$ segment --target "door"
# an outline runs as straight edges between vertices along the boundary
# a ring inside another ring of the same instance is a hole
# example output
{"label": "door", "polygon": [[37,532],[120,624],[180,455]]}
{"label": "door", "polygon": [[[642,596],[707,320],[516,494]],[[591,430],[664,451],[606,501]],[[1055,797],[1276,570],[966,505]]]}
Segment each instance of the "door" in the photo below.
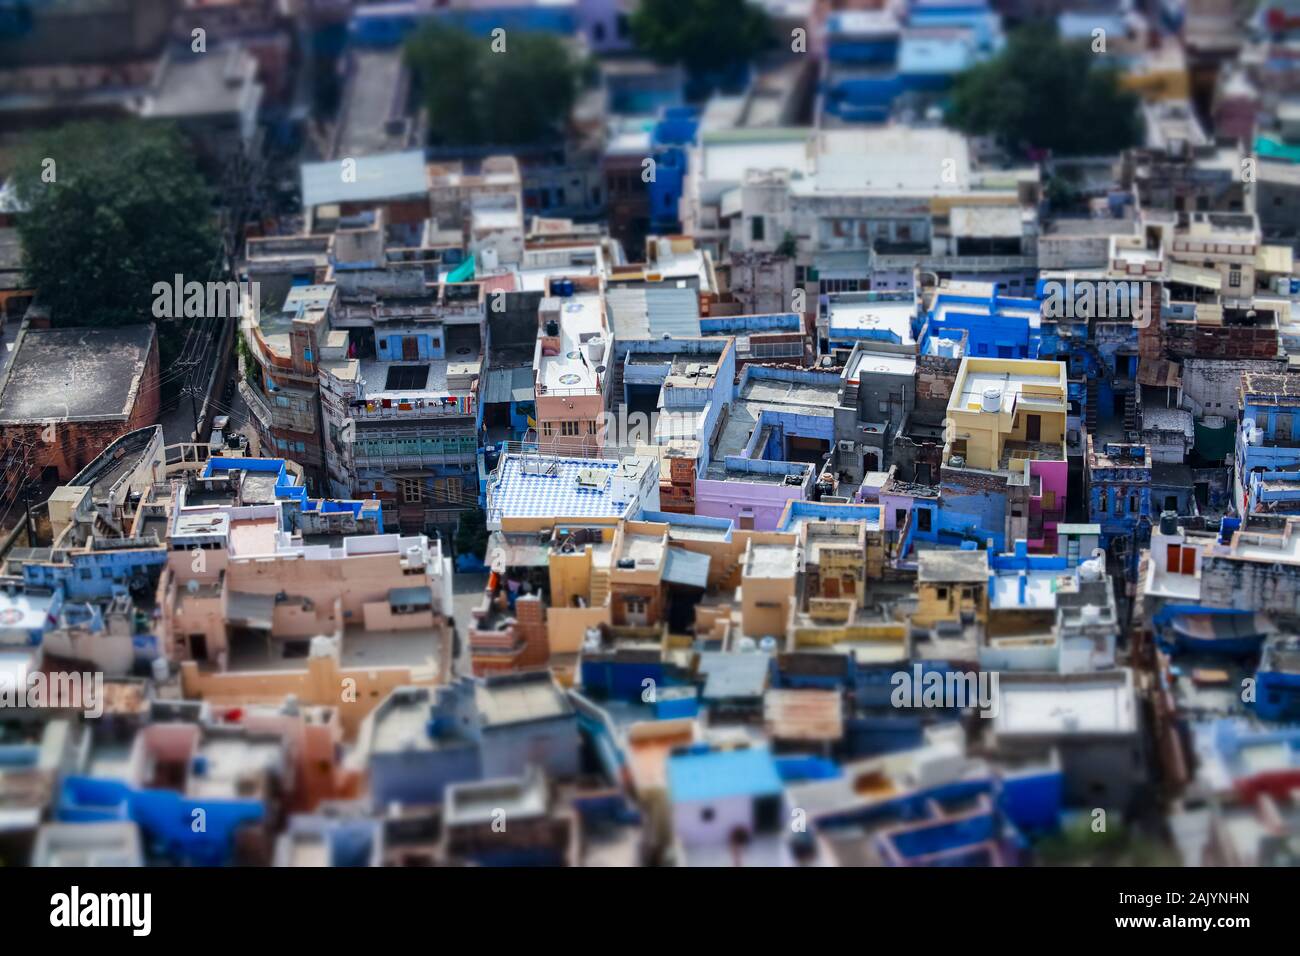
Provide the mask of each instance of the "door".
{"label": "door", "polygon": [[413,336],[404,336],[402,340],[403,360],[418,360],[419,356],[418,339]]}
{"label": "door", "polygon": [[931,513],[929,509],[922,508],[916,510],[918,525],[918,529],[923,532],[930,532],[931,528]]}
{"label": "door", "polygon": [[196,662],[203,662],[207,660],[206,635],[202,634],[191,634],[189,638],[190,659]]}
{"label": "door", "polygon": [[1041,417],[1038,415],[1031,414],[1027,416],[1026,425],[1026,439],[1029,441],[1039,441],[1041,437]]}

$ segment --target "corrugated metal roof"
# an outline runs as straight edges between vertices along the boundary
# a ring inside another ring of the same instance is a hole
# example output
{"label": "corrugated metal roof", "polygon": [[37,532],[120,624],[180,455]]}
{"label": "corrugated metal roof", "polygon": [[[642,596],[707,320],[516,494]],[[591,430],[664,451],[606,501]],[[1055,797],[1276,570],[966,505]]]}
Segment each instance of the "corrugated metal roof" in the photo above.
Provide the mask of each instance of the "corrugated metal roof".
{"label": "corrugated metal roof", "polygon": [[707,585],[707,581],[710,561],[708,555],[687,551],[683,549],[668,547],[663,578],[664,582],[704,589]]}
{"label": "corrugated metal roof", "polygon": [[534,397],[534,370],[531,365],[511,368],[494,368],[488,370],[482,389],[482,403],[487,404],[500,404],[532,401]]}
{"label": "corrugated metal roof", "polygon": [[355,159],[355,176],[344,179],[342,161],[306,163],[301,166],[302,203],[305,210],[323,204],[376,200],[428,193],[423,150],[417,150],[362,157]]}
{"label": "corrugated metal roof", "polygon": [[606,306],[616,338],[622,341],[660,339],[666,335],[676,338],[692,338],[701,336],[697,290],[688,286],[664,285],[649,287],[615,288],[607,291]]}

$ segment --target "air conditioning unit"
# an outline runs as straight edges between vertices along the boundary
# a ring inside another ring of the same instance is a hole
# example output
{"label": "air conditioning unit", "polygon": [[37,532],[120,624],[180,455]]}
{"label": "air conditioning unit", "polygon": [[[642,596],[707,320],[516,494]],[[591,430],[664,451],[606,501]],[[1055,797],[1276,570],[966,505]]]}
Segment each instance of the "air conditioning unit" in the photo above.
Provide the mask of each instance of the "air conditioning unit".
{"label": "air conditioning unit", "polygon": [[841,452],[846,452],[850,453],[854,452],[856,447],[854,442],[850,440],[842,440],[838,442],[838,447]]}

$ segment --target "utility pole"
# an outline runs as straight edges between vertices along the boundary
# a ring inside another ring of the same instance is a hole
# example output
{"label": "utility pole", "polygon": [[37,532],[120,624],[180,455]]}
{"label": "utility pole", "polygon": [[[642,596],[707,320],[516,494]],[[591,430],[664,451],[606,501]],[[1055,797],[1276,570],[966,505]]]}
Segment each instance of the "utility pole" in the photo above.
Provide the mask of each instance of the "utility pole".
{"label": "utility pole", "polygon": [[25,522],[28,547],[35,547],[37,543],[36,541],[31,512],[31,501],[32,483],[29,476],[24,476],[22,495],[24,503],[25,513]]}

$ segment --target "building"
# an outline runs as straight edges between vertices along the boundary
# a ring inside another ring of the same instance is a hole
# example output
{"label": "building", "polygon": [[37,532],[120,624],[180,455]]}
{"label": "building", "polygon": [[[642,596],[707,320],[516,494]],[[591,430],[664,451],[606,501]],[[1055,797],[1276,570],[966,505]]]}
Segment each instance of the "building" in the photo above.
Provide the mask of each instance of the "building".
{"label": "building", "polygon": [[1056,549],[1056,527],[1064,520],[1067,492],[1066,436],[1067,390],[1065,365],[1056,362],[966,357],[962,360],[948,405],[948,431],[943,452],[938,526],[921,511],[916,514],[915,534],[920,537],[974,536],[993,541],[996,549],[1003,550],[1005,543],[1025,537],[1032,549],[1053,553]]}
{"label": "building", "polygon": [[157,336],[152,324],[117,328],[73,329],[22,329],[14,343],[14,352],[0,383],[0,447],[14,467],[6,469],[10,485],[4,497],[14,501],[21,481],[67,482],[116,439],[157,421],[160,398],[160,377]]}

